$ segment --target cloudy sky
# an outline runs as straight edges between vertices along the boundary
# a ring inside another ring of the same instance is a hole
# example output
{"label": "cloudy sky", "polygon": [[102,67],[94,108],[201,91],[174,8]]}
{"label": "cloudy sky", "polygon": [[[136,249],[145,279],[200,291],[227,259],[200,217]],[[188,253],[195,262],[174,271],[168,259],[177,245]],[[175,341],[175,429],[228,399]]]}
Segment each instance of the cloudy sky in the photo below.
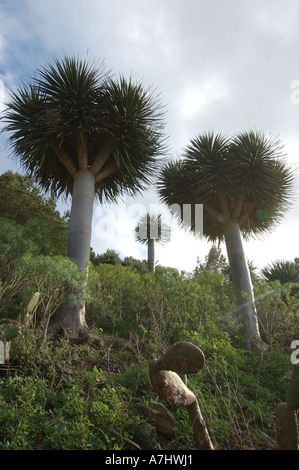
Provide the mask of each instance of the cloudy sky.
{"label": "cloudy sky", "polygon": [[[122,73],[127,77],[132,76],[157,90],[166,109],[166,133],[169,137],[170,154],[174,157],[179,155],[192,138],[201,133],[212,130],[229,134],[251,129],[262,130],[280,138],[284,145],[289,164],[297,168],[299,160],[299,0],[165,0],[0,0],[0,96],[1,100],[22,81],[28,81],[37,69],[65,55],[77,55],[105,61],[106,68],[116,74]],[[159,203],[155,192],[153,188],[134,200],[126,200],[107,211],[95,204],[92,246],[99,254],[110,248],[117,250],[122,256],[146,257],[146,250],[135,243],[132,232],[139,213]],[[261,240],[253,240],[245,244],[246,255],[259,268],[276,259],[293,259],[299,255],[298,243],[299,227],[299,188],[293,206],[286,215],[284,220],[271,234]],[[172,241],[162,249],[157,248],[157,259],[161,264],[189,271],[195,267],[197,255],[203,260],[211,245],[204,241],[196,240],[172,225]],[[8,169],[23,171],[11,158],[2,137],[0,143],[0,174]]]}

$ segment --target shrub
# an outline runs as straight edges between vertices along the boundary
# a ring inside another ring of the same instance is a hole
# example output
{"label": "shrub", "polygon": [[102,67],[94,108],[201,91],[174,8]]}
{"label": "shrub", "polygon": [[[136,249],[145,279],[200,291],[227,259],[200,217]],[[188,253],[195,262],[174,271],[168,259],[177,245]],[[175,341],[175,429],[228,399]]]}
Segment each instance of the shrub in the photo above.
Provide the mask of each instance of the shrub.
{"label": "shrub", "polygon": [[[121,449],[125,448],[136,423],[136,417],[131,414],[128,405],[122,396],[123,390],[121,386],[115,388],[108,375],[95,366],[90,367],[91,362],[99,362],[100,351],[91,347],[74,345],[65,340],[58,341],[50,341],[40,344],[32,331],[25,334],[20,334],[13,344],[11,360],[21,365],[21,372],[14,376],[0,378],[0,449],[19,450],[74,450],[78,449],[85,450]],[[85,361],[87,354],[89,361]]]}

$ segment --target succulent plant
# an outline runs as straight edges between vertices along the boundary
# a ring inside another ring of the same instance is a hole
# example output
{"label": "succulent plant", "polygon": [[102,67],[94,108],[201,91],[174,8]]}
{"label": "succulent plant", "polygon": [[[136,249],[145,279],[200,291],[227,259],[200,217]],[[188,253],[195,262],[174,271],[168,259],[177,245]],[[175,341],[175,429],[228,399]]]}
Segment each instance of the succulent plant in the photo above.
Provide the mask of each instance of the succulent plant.
{"label": "succulent plant", "polygon": [[20,319],[21,322],[25,322],[28,323],[30,315],[31,315],[38,303],[40,297],[40,293],[39,292],[35,292],[30,298],[27,303],[23,313]]}
{"label": "succulent plant", "polygon": [[151,384],[160,397],[168,404],[174,406],[185,406],[188,411],[190,420],[192,424],[195,445],[199,449],[213,450],[214,448],[212,443],[199,407],[196,396],[185,384],[178,374],[189,374],[196,373],[204,367],[205,359],[203,352],[198,347],[191,343],[187,342],[177,342],[171,346],[161,358],[151,360],[149,364],[149,371]]}
{"label": "succulent plant", "polygon": [[38,302],[40,297],[40,293],[39,292],[35,292],[31,298],[29,300],[26,306],[26,310],[28,313],[32,313],[33,310],[36,306]]}

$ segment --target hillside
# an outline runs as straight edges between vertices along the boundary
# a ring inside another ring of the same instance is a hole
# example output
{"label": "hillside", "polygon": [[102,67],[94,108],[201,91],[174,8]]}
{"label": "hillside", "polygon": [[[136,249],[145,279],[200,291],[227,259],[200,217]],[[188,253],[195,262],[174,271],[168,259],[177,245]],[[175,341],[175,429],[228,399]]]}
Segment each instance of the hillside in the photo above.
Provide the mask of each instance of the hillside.
{"label": "hillside", "polygon": [[[222,275],[204,271],[193,278],[180,277],[173,273],[156,274],[142,273],[125,266],[99,265],[93,271],[93,296],[89,297],[87,318],[93,334],[89,343],[49,337],[42,339],[41,311],[36,310],[28,327],[21,326],[18,337],[11,342],[10,364],[18,369],[0,379],[0,449],[88,450],[132,450],[137,449],[194,450],[193,434],[187,411],[184,407],[175,408],[160,400],[150,384],[148,366],[153,355],[159,357],[175,341],[191,341],[205,353],[205,366],[200,372],[188,376],[188,386],[197,396],[199,405],[215,448],[226,450],[264,449],[268,450],[277,449],[275,433],[275,413],[278,403],[285,401],[284,375],[291,370],[289,345],[295,337],[299,337],[298,322],[293,314],[298,308],[298,297],[289,295],[284,288],[288,301],[282,299],[282,288],[277,284],[269,290],[269,284],[260,281],[259,290],[265,293],[259,297],[261,317],[264,307],[273,338],[270,350],[262,352],[256,349],[248,351],[242,347],[234,314],[230,284]],[[152,402],[164,405],[176,422],[174,430],[169,417],[166,425],[168,437],[154,420],[157,412],[147,415],[146,411]],[[3,319],[1,325],[2,333],[18,320]]]}

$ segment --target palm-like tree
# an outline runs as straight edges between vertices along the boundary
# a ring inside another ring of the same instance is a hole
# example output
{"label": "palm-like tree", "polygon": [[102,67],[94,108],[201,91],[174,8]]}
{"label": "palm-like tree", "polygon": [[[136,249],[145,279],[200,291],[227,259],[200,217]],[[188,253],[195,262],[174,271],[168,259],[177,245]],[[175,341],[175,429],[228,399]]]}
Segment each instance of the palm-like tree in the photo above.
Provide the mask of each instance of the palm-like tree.
{"label": "palm-like tree", "polygon": [[299,283],[299,266],[297,262],[293,261],[277,260],[263,268],[261,272],[264,278],[268,281],[273,281],[278,280],[281,284],[290,283]]}
{"label": "palm-like tree", "polygon": [[170,229],[167,224],[163,222],[161,214],[155,214],[146,213],[139,220],[135,229],[135,238],[137,242],[142,244],[146,244],[148,248],[148,268],[150,272],[155,272],[155,246],[156,242],[162,245],[166,244],[170,239]]}
{"label": "palm-like tree", "polygon": [[[10,134],[9,138],[15,155],[24,167],[44,189],[56,194],[72,195],[72,203],[69,233],[68,256],[75,259],[80,268],[85,269],[89,259],[93,206],[95,195],[102,201],[115,201],[116,197],[125,192],[131,196],[146,187],[157,168],[157,161],[163,147],[163,115],[161,105],[151,92],[138,83],[123,77],[113,78],[104,71],[103,63],[97,64],[72,57],[66,57],[60,61],[55,59],[54,64],[39,70],[39,74],[29,84],[20,86],[18,90],[12,94],[5,113],[6,129]],[[76,307],[65,309],[58,323],[71,330],[71,336],[75,337],[88,331],[85,319],[85,305],[80,294],[77,299]]]}
{"label": "palm-like tree", "polygon": [[[204,226],[203,235],[212,241],[225,240],[232,279],[234,285],[238,306],[243,322],[245,342],[249,348],[253,345],[264,346],[261,342],[251,279],[243,248],[242,239],[265,234],[284,216],[289,205],[294,180],[292,172],[285,162],[282,147],[279,141],[259,132],[250,131],[235,135],[230,139],[221,134],[206,133],[195,138],[185,150],[184,158],[170,162],[163,167],[159,182],[159,192],[161,199],[169,205],[179,204],[180,208],[184,204],[203,204]],[[194,218],[190,224],[191,231],[195,229]]]}

